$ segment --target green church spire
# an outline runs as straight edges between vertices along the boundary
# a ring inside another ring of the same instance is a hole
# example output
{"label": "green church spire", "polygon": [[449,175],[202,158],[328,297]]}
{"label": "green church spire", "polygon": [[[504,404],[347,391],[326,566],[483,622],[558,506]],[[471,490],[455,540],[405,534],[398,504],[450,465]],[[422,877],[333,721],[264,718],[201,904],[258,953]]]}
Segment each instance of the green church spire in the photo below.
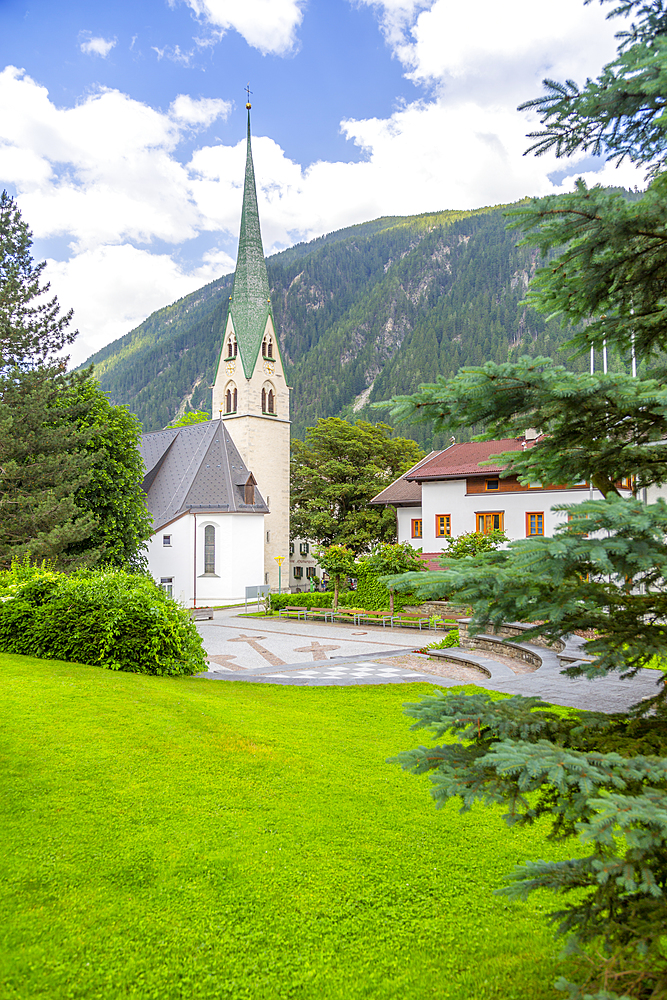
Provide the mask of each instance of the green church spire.
{"label": "green church spire", "polygon": [[251,144],[250,115],[250,106],[248,102],[247,151],[243,202],[237,260],[232,293],[231,314],[239,352],[246,377],[252,376],[263,339],[268,318],[271,313],[268,276],[264,256],[261,236]]}

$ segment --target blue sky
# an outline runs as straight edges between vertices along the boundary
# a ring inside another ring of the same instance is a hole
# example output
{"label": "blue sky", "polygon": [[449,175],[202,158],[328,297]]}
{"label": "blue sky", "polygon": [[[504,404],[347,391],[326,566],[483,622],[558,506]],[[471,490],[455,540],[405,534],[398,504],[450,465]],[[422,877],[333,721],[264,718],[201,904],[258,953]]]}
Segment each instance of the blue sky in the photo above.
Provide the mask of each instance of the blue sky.
{"label": "blue sky", "polygon": [[76,362],[128,331],[152,311],[233,268],[240,209],[245,123],[244,86],[250,82],[255,161],[266,252],[377,216],[492,204],[566,188],[576,174],[615,183],[642,183],[628,167],[617,173],[590,158],[567,162],[523,157],[525,134],[535,123],[515,110],[518,103],[539,93],[543,76],[586,78],[614,55],[616,22],[605,23],[603,10],[571,0],[481,0],[467,9],[456,0],[118,0],[109,6],[74,0],[0,0],[0,185],[14,194],[35,235],[35,257],[49,259],[48,275],[64,307],[73,306],[81,335],[72,353]]}

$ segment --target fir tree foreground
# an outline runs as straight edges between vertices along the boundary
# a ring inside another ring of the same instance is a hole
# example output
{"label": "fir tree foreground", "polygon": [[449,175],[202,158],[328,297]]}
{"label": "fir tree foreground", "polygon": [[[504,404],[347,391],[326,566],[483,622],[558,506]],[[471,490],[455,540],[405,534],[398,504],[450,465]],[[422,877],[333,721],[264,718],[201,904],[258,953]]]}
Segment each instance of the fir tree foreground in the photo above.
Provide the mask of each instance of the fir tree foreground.
{"label": "fir tree foreground", "polygon": [[[569,343],[580,356],[606,345],[629,358],[633,347],[652,377],[633,378],[631,374],[576,374],[546,358],[524,358],[515,364],[488,363],[393,400],[393,418],[427,421],[445,432],[476,424],[487,429],[482,438],[517,436],[529,425],[545,432],[535,447],[506,456],[506,475],[518,475],[521,483],[591,482],[605,498],[561,508],[566,516],[554,537],[511,542],[505,549],[462,559],[450,570],[393,577],[392,584],[430,597],[448,593],[474,606],[473,630],[488,631],[505,620],[535,622],[533,632],[557,639],[576,630],[595,630],[585,650],[589,659],[566,672],[597,678],[616,670],[629,680],[653,656],[667,664],[667,502],[644,503],[642,491],[667,482],[667,372],[663,366],[667,340],[667,119],[667,13],[661,0],[626,0],[609,15],[633,14],[638,20],[620,36],[618,58],[583,88],[546,81],[549,95],[529,104],[541,110],[543,128],[534,147],[538,153],[554,146],[560,156],[584,149],[646,165],[651,182],[637,201],[578,182],[575,193],[532,200],[513,212],[512,224],[525,232],[524,245],[538,247],[547,260],[530,287],[527,302],[576,330]],[[466,811],[476,802],[507,804],[509,824],[525,825],[549,815],[555,838],[580,837],[584,855],[562,862],[529,861],[516,869],[506,892],[518,897],[546,887],[565,898],[553,920],[581,957],[582,983],[558,983],[571,998],[654,1000],[667,996],[667,697],[664,673],[656,670],[656,694],[626,715],[556,714],[537,699],[514,698],[493,704],[487,695],[430,697],[408,710],[420,726],[454,741],[401,754],[397,759],[412,773],[431,772],[437,805],[459,797]],[[635,498],[622,500],[616,485],[632,476]]]}

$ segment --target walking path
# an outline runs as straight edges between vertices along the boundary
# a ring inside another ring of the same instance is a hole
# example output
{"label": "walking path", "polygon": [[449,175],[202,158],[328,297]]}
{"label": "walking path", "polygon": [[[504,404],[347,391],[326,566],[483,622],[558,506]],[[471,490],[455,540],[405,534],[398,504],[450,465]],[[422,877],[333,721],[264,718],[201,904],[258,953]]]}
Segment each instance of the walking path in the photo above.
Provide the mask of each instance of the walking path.
{"label": "walking path", "polygon": [[540,657],[542,663],[535,671],[515,673],[506,660],[495,660],[492,654],[458,649],[446,650],[447,659],[459,663],[453,670],[435,650],[432,657],[407,655],[442,636],[441,632],[336,625],[290,620],[240,618],[236,608],[214,612],[214,620],[199,622],[197,626],[209,657],[209,671],[198,676],[210,679],[305,686],[347,685],[428,682],[442,688],[468,683],[507,693],[539,696],[548,702],[596,711],[623,711],[633,704],[656,693],[660,674],[652,670],[642,670],[633,680],[623,680],[614,674],[591,681],[584,678],[571,679],[561,673],[564,665],[555,651],[521,642],[524,648]]}

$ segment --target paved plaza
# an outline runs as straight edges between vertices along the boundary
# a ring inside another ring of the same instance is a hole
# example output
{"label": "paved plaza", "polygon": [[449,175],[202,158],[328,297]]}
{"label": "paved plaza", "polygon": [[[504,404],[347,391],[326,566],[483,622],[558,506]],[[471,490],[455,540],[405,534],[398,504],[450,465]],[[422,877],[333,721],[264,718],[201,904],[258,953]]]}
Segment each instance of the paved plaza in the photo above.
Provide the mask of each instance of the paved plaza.
{"label": "paved plaza", "polygon": [[203,675],[212,679],[239,679],[275,683],[320,684],[396,683],[423,679],[415,671],[388,666],[374,660],[408,653],[441,636],[432,631],[411,631],[386,628],[370,628],[276,619],[256,619],[241,617],[234,610],[217,611],[213,620],[200,622],[198,626],[209,660],[209,672]]}
{"label": "paved plaza", "polygon": [[[530,646],[542,658],[542,666],[533,672],[517,672],[490,655],[461,650],[449,651],[462,664],[457,676],[442,676],[443,661],[415,655],[415,651],[442,637],[442,632],[331,624],[291,619],[241,617],[237,608],[215,611],[213,620],[200,621],[197,626],[208,654],[209,670],[199,676],[209,679],[306,686],[430,683],[440,688],[469,683],[508,693],[539,696],[550,702],[595,711],[623,711],[641,699],[657,693],[658,672],[643,670],[633,680],[622,680],[617,673],[592,681],[583,678],[573,680],[561,674],[562,666],[555,652]],[[485,673],[468,668],[477,664]]]}

